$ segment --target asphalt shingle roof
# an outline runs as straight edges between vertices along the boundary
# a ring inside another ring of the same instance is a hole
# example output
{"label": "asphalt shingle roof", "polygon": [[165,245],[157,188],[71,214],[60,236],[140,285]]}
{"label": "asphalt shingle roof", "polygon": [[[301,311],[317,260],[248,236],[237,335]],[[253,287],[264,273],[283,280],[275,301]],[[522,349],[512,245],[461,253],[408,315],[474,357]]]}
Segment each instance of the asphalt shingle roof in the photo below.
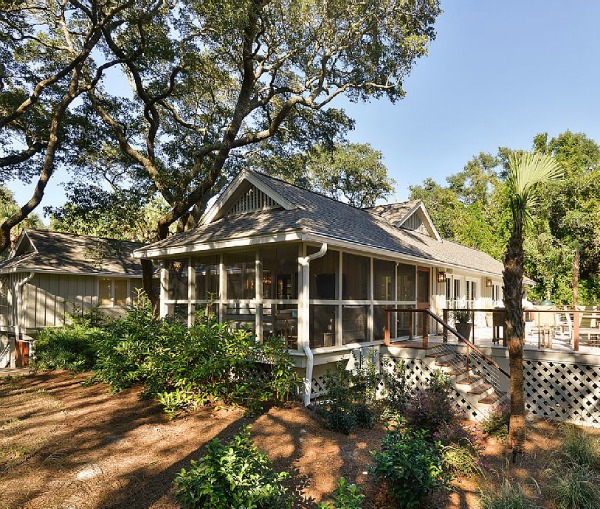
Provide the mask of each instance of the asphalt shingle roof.
{"label": "asphalt shingle roof", "polygon": [[396,223],[403,210],[405,215],[418,202],[408,202],[410,209],[402,207],[375,207],[371,209],[359,209],[320,194],[300,188],[278,179],[256,172],[252,172],[263,184],[296,206],[291,210],[276,209],[234,216],[227,216],[210,223],[147,246],[137,251],[142,255],[151,249],[172,248],[292,231],[311,233],[356,244],[358,246],[377,248],[419,258],[425,262],[462,267],[500,275],[503,268],[502,264],[485,253],[445,240],[439,241],[424,234],[395,227],[392,223]]}
{"label": "asphalt shingle roof", "polygon": [[28,237],[35,250],[30,247],[26,239],[21,240],[23,247],[19,249],[13,257],[0,264],[0,273],[17,271],[39,271],[85,273],[100,273],[121,274],[135,276],[141,276],[142,270],[140,262],[132,258],[132,252],[144,244],[134,242],[40,230],[28,230],[23,234]]}

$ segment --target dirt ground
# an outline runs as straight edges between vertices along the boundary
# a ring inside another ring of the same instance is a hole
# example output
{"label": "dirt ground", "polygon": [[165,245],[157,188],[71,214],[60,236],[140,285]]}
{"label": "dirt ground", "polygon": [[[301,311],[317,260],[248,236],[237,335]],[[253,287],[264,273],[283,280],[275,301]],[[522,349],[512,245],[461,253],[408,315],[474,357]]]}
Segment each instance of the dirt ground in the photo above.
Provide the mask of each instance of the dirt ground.
{"label": "dirt ground", "polygon": [[[226,438],[238,432],[243,425],[250,424],[252,435],[258,448],[267,452],[277,469],[293,472],[294,488],[302,493],[307,502],[302,507],[312,507],[332,492],[338,477],[343,476],[349,481],[361,485],[367,497],[363,507],[385,509],[395,507],[368,473],[372,451],[380,447],[385,429],[361,430],[348,436],[324,430],[312,413],[298,405],[270,409],[267,413],[255,418],[244,417],[241,409],[205,408],[190,416],[169,421],[154,402],[139,399],[139,390],[130,390],[114,395],[102,384],[86,386],[81,383],[89,376],[59,372],[18,377],[0,377],[0,508],[78,509],[89,508],[176,508],[171,485],[175,475],[192,460],[200,458],[206,445],[213,437]],[[505,476],[516,478],[541,507],[552,508],[548,495],[549,475],[547,470],[559,442],[560,430],[554,423],[538,422],[530,428],[526,453],[513,464],[505,445],[494,439],[488,439],[484,455],[486,477],[455,480],[453,491],[435,494],[422,506],[428,508],[479,508],[480,490],[496,489]]]}

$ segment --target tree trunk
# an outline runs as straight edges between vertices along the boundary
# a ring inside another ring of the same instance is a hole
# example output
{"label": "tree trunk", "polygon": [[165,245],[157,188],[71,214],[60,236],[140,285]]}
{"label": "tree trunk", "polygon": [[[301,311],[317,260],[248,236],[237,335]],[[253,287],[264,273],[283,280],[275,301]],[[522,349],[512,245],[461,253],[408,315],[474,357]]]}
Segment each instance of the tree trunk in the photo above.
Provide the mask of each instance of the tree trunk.
{"label": "tree trunk", "polygon": [[514,223],[505,258],[503,278],[504,284],[504,300],[506,311],[506,320],[509,354],[510,376],[510,406],[509,443],[515,452],[522,452],[525,440],[526,427],[525,416],[523,365],[524,325],[522,302],[523,296],[523,226],[522,217],[515,217]]}
{"label": "tree trunk", "polygon": [[142,281],[144,290],[151,304],[152,312],[157,316],[159,312],[160,298],[156,293],[153,283],[153,276],[154,268],[151,260],[147,259],[141,259],[142,273]]}

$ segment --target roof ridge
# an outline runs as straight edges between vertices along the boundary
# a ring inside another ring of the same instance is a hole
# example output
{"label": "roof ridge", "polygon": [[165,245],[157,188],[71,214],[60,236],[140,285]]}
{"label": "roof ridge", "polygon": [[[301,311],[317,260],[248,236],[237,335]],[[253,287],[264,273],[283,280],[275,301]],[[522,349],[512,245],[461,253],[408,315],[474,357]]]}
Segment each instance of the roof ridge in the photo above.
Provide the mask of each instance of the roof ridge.
{"label": "roof ridge", "polygon": [[109,237],[104,237],[93,235],[89,235],[81,234],[70,232],[66,232],[49,229],[25,228],[24,231],[28,232],[34,232],[42,234],[57,234],[80,238],[83,239],[100,240],[131,243],[144,245],[144,242],[131,240],[127,239],[120,239]]}

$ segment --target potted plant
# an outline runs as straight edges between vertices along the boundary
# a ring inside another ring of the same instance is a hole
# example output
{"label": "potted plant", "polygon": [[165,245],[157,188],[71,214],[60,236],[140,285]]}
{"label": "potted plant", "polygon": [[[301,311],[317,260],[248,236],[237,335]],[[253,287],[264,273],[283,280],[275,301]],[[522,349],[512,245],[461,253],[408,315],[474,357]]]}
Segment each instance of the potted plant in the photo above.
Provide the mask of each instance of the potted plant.
{"label": "potted plant", "polygon": [[455,323],[455,327],[458,332],[466,339],[470,338],[472,324],[471,323],[471,311],[467,308],[461,308],[453,311],[453,316]]}

